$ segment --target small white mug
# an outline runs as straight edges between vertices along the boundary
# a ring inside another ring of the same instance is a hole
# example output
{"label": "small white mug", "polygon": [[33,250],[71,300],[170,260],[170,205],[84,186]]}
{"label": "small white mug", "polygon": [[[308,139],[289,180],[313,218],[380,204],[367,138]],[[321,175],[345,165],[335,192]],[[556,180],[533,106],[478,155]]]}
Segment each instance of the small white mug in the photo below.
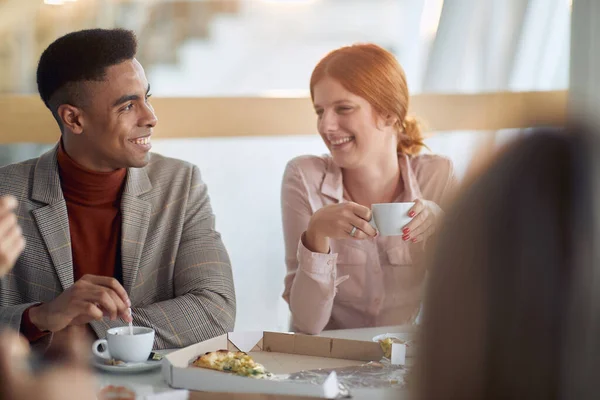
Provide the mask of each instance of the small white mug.
{"label": "small white mug", "polygon": [[413,202],[402,202],[400,203],[380,203],[372,205],[372,218],[370,222],[373,227],[378,230],[379,234],[383,236],[393,236],[404,235],[402,230],[412,219],[408,214],[409,210],[416,204]]}
{"label": "small white mug", "polygon": [[[106,339],[96,340],[92,346],[92,350],[95,355],[101,358],[109,360],[111,359],[120,360],[126,362],[143,362],[147,360],[152,350],[154,341],[155,332],[153,329],[144,327],[133,327],[133,336],[129,332],[129,326],[123,327],[112,328],[107,331]],[[101,351],[98,350],[99,345],[103,345],[105,350]]]}

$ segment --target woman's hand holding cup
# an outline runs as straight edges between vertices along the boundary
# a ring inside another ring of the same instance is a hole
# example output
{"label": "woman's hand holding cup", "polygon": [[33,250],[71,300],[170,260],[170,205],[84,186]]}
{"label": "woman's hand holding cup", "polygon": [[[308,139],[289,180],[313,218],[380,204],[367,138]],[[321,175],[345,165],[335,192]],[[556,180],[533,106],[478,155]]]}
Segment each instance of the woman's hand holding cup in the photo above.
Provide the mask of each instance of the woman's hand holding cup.
{"label": "woman's hand holding cup", "polygon": [[403,240],[415,243],[422,242],[428,238],[436,232],[444,214],[443,210],[434,202],[432,201],[421,199],[416,199],[413,207],[409,210],[408,214],[412,219],[403,229]]}
{"label": "woman's hand holding cup", "polygon": [[321,253],[328,253],[330,248],[329,239],[346,239],[351,238],[360,240],[374,237],[378,234],[376,230],[369,222],[372,216],[371,210],[364,206],[351,202],[325,206],[314,213],[309,222],[308,228],[302,239],[305,246],[311,251]]}

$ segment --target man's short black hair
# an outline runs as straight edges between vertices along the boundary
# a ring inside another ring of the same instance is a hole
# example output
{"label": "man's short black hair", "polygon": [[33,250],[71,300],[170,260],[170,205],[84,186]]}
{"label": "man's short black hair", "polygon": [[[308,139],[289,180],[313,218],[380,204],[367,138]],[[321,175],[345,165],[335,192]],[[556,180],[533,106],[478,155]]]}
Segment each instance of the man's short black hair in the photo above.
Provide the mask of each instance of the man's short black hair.
{"label": "man's short black hair", "polygon": [[37,74],[38,90],[42,99],[60,124],[60,120],[57,114],[58,107],[63,104],[69,104],[81,106],[84,97],[82,84],[87,81],[101,81],[105,78],[106,68],[134,58],[137,51],[137,40],[135,34],[131,31],[123,29],[90,29],[70,33],[54,41],[42,54],[38,65]]}

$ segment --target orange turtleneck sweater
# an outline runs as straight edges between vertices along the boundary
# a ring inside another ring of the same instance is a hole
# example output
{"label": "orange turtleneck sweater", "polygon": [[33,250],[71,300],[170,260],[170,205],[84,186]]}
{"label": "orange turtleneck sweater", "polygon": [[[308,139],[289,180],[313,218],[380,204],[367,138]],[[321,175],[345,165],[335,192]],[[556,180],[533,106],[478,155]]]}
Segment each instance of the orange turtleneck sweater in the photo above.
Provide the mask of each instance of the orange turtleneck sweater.
{"label": "orange turtleneck sweater", "polygon": [[[59,145],[57,156],[61,185],[67,208],[71,241],[74,279],[76,281],[86,274],[114,277],[122,283],[121,248],[120,244],[122,219],[120,209],[120,202],[127,170],[123,168],[110,172],[102,173],[89,170],[78,164],[65,152],[61,141]],[[22,317],[21,332],[31,341],[37,340],[47,333],[39,330],[30,321],[27,309]]]}
{"label": "orange turtleneck sweater", "polygon": [[122,282],[120,248],[121,222],[120,201],[127,170],[121,169],[111,172],[102,173],[89,170],[76,163],[64,150],[61,142],[57,156],[62,189],[66,202],[69,222],[74,270],[74,280],[76,281],[86,274],[115,277]]}

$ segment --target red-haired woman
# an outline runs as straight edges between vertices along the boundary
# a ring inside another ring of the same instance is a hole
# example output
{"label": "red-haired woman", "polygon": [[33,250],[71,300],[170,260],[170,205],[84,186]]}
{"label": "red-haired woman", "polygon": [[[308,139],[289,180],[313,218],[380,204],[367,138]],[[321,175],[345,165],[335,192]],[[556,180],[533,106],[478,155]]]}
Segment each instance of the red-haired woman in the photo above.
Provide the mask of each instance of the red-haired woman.
{"label": "red-haired woman", "polygon": [[[413,323],[418,314],[423,293],[426,273],[422,260],[426,241],[436,230],[443,214],[440,205],[445,203],[455,189],[455,181],[452,164],[448,159],[434,155],[418,155],[424,146],[419,125],[415,119],[407,116],[409,96],[405,75],[400,65],[391,53],[374,44],[360,44],[337,49],[321,60],[313,71],[310,83],[311,95],[318,121],[318,130],[332,155],[298,157],[288,163],[282,182],[282,213],[286,253],[287,272],[283,297],[289,303],[294,330],[316,335],[325,329],[340,329]],[[416,202],[409,214],[413,219],[403,230],[404,236],[379,236],[370,223],[372,203]]]}

